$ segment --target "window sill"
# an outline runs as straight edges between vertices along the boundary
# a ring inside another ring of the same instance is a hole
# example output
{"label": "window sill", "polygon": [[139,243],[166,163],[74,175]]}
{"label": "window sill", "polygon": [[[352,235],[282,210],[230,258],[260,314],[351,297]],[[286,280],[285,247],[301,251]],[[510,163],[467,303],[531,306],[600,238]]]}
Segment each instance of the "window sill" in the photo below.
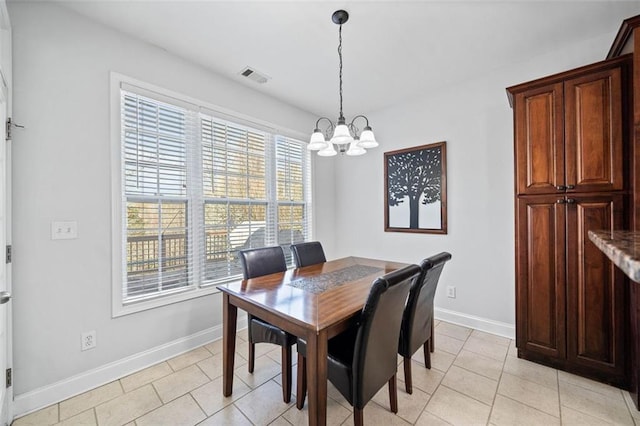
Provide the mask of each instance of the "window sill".
{"label": "window sill", "polygon": [[220,292],[215,285],[209,285],[198,288],[191,288],[182,290],[174,293],[148,299],[139,300],[126,303],[114,304],[112,312],[112,318],[115,318],[143,311],[185,301],[196,298],[218,293]]}

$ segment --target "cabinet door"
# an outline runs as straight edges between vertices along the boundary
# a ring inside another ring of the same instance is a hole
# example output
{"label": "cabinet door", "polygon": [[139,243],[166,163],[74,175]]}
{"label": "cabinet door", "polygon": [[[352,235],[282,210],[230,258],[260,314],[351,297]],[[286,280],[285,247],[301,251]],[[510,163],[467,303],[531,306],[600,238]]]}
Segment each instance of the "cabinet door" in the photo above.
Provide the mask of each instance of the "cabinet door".
{"label": "cabinet door", "polygon": [[564,200],[562,196],[531,196],[517,199],[517,225],[516,250],[517,256],[516,315],[517,347],[520,352],[538,354],[564,360],[566,351],[565,312],[565,205],[557,203]]}
{"label": "cabinet door", "polygon": [[620,68],[614,68],[565,81],[564,89],[565,105],[565,152],[566,186],[574,185],[575,191],[586,192],[619,190],[623,189],[623,154],[622,105],[621,72]]}
{"label": "cabinet door", "polygon": [[588,230],[617,230],[623,228],[623,203],[624,199],[622,195],[605,195],[581,196],[567,195],[568,201],[575,200],[567,205],[567,358],[570,363],[587,368],[602,379],[611,383],[622,383],[624,368],[624,275],[588,238]]}
{"label": "cabinet door", "polygon": [[536,194],[560,192],[555,187],[564,184],[565,177],[564,164],[563,127],[563,83],[557,83],[529,90],[516,94],[514,101],[515,126],[516,176],[516,193],[521,194]]}

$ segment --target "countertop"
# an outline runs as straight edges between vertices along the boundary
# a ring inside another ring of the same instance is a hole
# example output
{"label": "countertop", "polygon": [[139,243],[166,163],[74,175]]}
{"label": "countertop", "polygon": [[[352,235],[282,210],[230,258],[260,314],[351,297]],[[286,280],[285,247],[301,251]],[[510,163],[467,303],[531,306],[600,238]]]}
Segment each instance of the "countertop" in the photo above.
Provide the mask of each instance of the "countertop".
{"label": "countertop", "polygon": [[628,231],[590,231],[588,233],[590,240],[604,253],[632,280],[636,282],[640,282],[640,232]]}

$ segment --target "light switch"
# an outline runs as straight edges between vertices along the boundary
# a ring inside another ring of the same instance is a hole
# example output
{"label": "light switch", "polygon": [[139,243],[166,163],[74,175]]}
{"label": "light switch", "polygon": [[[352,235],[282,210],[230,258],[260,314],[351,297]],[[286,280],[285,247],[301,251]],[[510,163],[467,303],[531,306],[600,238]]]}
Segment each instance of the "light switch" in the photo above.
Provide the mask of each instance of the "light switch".
{"label": "light switch", "polygon": [[78,238],[77,221],[53,221],[51,224],[51,240],[68,239],[74,239]]}

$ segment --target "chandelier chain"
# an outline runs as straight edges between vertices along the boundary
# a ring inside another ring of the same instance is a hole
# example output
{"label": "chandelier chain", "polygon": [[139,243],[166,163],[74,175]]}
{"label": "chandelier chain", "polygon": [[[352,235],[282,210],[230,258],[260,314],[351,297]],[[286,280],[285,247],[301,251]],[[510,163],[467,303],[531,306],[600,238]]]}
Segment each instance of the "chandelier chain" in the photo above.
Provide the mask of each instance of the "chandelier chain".
{"label": "chandelier chain", "polygon": [[340,118],[343,118],[343,83],[342,76],[343,70],[342,72],[343,67],[342,50],[342,23],[339,26],[339,44],[338,48],[339,60],[339,85],[340,107]]}

